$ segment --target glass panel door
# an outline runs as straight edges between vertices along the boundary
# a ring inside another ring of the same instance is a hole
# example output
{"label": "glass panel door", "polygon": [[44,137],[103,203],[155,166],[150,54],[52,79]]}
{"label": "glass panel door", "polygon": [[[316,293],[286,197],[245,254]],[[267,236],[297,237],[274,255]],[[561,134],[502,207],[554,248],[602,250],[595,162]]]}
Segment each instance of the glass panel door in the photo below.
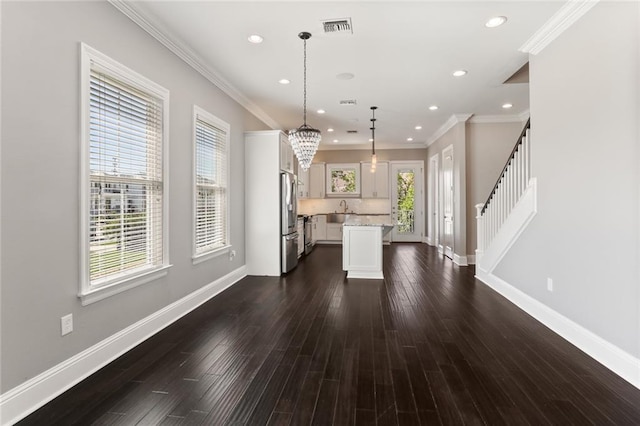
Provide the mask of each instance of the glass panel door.
{"label": "glass panel door", "polygon": [[392,205],[392,218],[395,225],[392,236],[392,241],[420,242],[422,240],[424,221],[423,217],[422,186],[423,178],[422,169],[423,165],[419,162],[391,162]]}

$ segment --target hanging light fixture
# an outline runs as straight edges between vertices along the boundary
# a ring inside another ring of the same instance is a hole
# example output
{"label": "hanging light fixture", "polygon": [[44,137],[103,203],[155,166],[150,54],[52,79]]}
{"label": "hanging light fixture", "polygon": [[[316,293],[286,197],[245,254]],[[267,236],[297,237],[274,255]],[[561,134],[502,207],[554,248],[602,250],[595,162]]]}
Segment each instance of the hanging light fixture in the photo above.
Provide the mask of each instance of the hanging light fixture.
{"label": "hanging light fixture", "polygon": [[304,124],[297,129],[289,131],[289,140],[300,165],[303,170],[308,170],[321,140],[321,132],[313,127],[307,125],[306,120],[306,100],[307,96],[306,83],[307,66],[306,65],[306,42],[312,35],[307,32],[302,32],[297,35],[304,43],[304,103],[303,110]]}
{"label": "hanging light fixture", "polygon": [[372,111],[372,116],[371,120],[372,124],[372,127],[370,128],[372,132],[372,147],[371,168],[371,173],[375,173],[376,170],[377,158],[375,151],[375,120],[376,122],[375,115],[375,111],[377,108],[377,106],[374,106],[370,107]]}

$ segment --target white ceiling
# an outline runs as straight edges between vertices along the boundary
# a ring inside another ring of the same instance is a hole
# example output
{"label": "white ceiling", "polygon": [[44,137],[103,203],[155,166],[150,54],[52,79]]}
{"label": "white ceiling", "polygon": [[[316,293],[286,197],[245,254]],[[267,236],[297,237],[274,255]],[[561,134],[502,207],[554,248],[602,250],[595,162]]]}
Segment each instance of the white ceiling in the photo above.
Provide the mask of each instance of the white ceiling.
{"label": "white ceiling", "polygon": [[[564,5],[564,1],[463,1],[342,1],[338,2],[312,1],[291,2],[148,1],[129,4],[166,37],[186,49],[210,73],[218,76],[230,89],[246,99],[272,125],[285,130],[296,128],[302,124],[303,77],[303,43],[298,37],[298,32],[307,31],[313,35],[307,44],[308,62],[308,123],[322,131],[324,145],[334,147],[356,144],[369,147],[371,106],[376,104],[376,146],[381,147],[424,146],[453,114],[473,114],[477,116],[517,116],[529,109],[528,84],[501,84],[527,62],[528,55],[517,50]],[[325,35],[322,28],[322,20],[347,17],[352,19],[353,35]],[[484,24],[490,17],[504,15],[509,21],[497,28],[486,28]],[[246,41],[250,34],[260,34],[265,42],[256,45]],[[339,100],[357,99],[357,106],[340,106]],[[456,69],[468,69],[468,75],[457,78],[451,75]],[[350,80],[336,79],[339,73],[352,73],[356,76]],[[278,84],[283,77],[292,81],[289,85]],[[507,102],[514,105],[510,110],[503,109],[502,105]],[[429,111],[429,105],[438,105],[438,111]],[[321,108],[327,111],[322,116],[315,111]],[[358,130],[357,135],[347,134],[347,130]],[[336,129],[333,133],[326,132],[329,127]]]}

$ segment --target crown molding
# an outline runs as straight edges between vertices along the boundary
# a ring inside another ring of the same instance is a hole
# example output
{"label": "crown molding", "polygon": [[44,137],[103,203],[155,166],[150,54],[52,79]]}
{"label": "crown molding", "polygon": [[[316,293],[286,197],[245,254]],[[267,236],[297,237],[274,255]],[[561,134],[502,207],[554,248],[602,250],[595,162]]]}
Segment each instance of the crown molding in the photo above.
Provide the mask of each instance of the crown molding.
{"label": "crown molding", "polygon": [[520,114],[516,115],[475,115],[468,120],[470,124],[471,123],[477,124],[482,123],[502,123],[523,122],[522,118]]}
{"label": "crown molding", "polygon": [[178,42],[176,38],[171,36],[168,30],[162,28],[162,26],[137,8],[133,3],[123,0],[108,0],[109,3],[139,26],[200,74],[263,122],[273,129],[277,129],[281,128],[280,124],[273,119],[263,110],[249,99],[239,90],[228,81],[221,76],[220,72],[205,64],[202,58],[182,43]]}
{"label": "crown molding", "polygon": [[598,0],[571,0],[566,3],[528,40],[519,48],[519,51],[535,55],[539,53],[549,44],[578,20],[595,5],[600,1]]}
{"label": "crown molding", "polygon": [[454,114],[438,129],[429,137],[426,143],[426,148],[432,144],[441,137],[453,127],[457,124],[461,122],[466,122],[474,114]]}
{"label": "crown molding", "polygon": [[[338,144],[322,144],[318,147],[318,151],[329,151],[350,150],[354,150],[371,151],[371,144],[346,144],[342,145]],[[405,149],[426,149],[426,144],[418,142],[410,143],[396,144],[382,144],[376,143],[376,151],[388,150]]]}

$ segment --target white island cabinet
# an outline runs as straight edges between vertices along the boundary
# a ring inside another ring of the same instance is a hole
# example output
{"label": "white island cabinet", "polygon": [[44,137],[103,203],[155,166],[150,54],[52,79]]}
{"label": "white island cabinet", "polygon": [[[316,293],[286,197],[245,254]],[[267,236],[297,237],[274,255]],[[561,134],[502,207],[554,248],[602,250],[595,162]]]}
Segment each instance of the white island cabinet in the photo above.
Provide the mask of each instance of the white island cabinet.
{"label": "white island cabinet", "polygon": [[348,215],[343,226],[343,270],[347,271],[347,278],[379,279],[383,279],[383,237],[394,227],[389,216],[378,216]]}

